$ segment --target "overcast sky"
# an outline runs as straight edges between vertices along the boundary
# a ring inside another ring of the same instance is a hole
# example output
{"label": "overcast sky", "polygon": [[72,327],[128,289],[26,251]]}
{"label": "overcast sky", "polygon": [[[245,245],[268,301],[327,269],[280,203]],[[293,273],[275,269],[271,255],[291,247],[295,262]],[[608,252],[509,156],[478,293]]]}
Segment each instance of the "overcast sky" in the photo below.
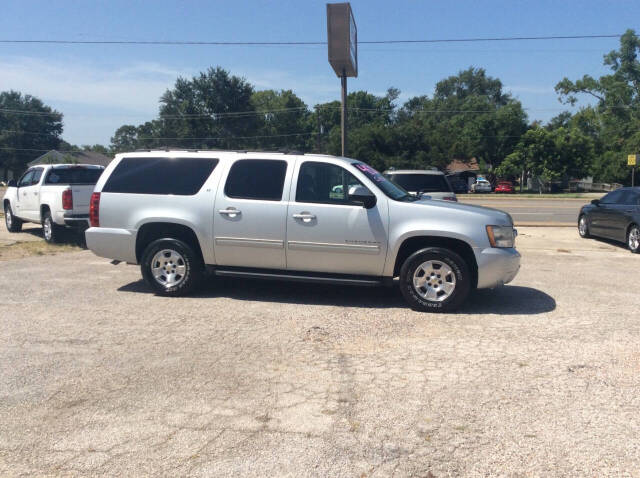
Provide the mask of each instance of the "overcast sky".
{"label": "overcast sky", "polygon": [[[64,113],[64,139],[74,144],[108,144],[114,131],[123,124],[139,124],[157,116],[159,96],[181,76],[189,77],[216,64],[248,80],[258,88],[292,89],[309,105],[339,99],[340,83],[328,65],[326,46],[260,47],[218,46],[46,45],[0,44],[0,91],[13,89],[32,94]],[[326,1],[181,1],[173,0],[50,1],[4,0],[0,20],[0,39],[272,41],[326,41]],[[602,56],[619,45],[618,39],[569,40],[422,44],[416,45],[362,45],[359,49],[359,78],[349,80],[349,90],[360,89],[382,95],[391,86],[401,89],[403,101],[414,95],[431,94],[437,81],[470,66],[482,67],[522,101],[531,119],[547,120],[567,108],[559,103],[553,86],[565,76],[574,79],[586,74],[603,75]],[[640,19],[640,4],[636,1],[465,1],[353,0],[352,4],[360,40],[417,39],[598,34],[615,34],[640,27],[631,23]]]}

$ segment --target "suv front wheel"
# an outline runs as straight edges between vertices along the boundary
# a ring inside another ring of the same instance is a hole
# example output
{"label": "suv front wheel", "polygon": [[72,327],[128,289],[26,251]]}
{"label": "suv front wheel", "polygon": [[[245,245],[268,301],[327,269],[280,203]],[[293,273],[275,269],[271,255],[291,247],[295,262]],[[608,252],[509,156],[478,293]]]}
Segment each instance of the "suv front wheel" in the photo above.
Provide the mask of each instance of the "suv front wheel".
{"label": "suv front wheel", "polygon": [[203,276],[204,266],[199,256],[190,245],[180,240],[167,238],[157,240],[148,245],[143,254],[141,264],[141,271],[144,279],[159,295],[168,296],[181,296],[186,295],[199,285]]}
{"label": "suv front wheel", "polygon": [[420,250],[414,253],[405,260],[400,272],[400,288],[405,299],[414,310],[430,312],[448,312],[454,310],[465,300],[469,293],[471,284],[469,268],[463,259],[456,253],[448,249],[434,247]]}

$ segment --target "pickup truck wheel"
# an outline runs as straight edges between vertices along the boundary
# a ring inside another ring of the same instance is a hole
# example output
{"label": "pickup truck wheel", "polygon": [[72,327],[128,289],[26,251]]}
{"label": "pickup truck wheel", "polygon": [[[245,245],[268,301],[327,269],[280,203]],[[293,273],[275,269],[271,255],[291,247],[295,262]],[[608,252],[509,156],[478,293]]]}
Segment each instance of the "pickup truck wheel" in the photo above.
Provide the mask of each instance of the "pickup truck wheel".
{"label": "pickup truck wheel", "polygon": [[181,296],[186,295],[199,285],[203,276],[204,267],[200,258],[191,246],[180,240],[167,238],[154,241],[144,251],[141,263],[141,271],[144,279],[159,295],[168,296]]}
{"label": "pickup truck wheel", "polygon": [[8,231],[14,233],[21,232],[23,222],[18,218],[13,215],[10,205],[7,204],[4,209],[5,219],[5,223]]}
{"label": "pickup truck wheel", "polygon": [[405,260],[400,272],[400,288],[405,299],[414,310],[429,312],[446,312],[454,310],[466,299],[470,290],[471,279],[468,267],[464,260],[456,253],[448,249],[435,247],[420,250],[414,253]]}
{"label": "pickup truck wheel", "polygon": [[43,231],[43,236],[46,242],[51,244],[60,242],[62,234],[62,228],[56,224],[53,220],[50,211],[45,211],[42,221]]}

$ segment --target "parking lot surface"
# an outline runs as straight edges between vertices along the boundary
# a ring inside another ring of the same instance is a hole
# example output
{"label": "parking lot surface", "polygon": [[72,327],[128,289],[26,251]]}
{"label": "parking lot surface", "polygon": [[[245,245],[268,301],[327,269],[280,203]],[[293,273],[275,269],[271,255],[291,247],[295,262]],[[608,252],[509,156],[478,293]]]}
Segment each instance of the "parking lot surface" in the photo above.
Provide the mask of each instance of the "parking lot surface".
{"label": "parking lot surface", "polygon": [[522,270],[512,285],[476,293],[459,313],[444,315],[416,313],[406,307],[397,289],[370,289],[241,280],[209,281],[196,297],[171,299],[154,296],[140,279],[138,267],[110,264],[86,251],[0,262],[0,476],[152,475],[189,476],[637,476],[640,469],[640,322],[637,286],[640,275],[640,257],[609,243],[579,239],[574,228],[521,228],[517,243],[523,255]]}

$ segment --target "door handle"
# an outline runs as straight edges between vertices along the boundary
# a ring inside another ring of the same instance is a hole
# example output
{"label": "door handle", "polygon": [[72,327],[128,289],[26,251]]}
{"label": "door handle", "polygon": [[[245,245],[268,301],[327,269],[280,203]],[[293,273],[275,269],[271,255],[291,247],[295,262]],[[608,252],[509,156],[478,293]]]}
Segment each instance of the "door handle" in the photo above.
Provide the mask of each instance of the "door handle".
{"label": "door handle", "polygon": [[295,219],[300,219],[304,222],[309,222],[317,218],[314,214],[306,213],[302,212],[304,213],[300,213],[294,214],[291,216]]}
{"label": "door handle", "polygon": [[237,209],[233,208],[228,208],[226,209],[222,209],[218,211],[221,214],[226,215],[232,218],[236,216],[241,214],[241,211]]}

